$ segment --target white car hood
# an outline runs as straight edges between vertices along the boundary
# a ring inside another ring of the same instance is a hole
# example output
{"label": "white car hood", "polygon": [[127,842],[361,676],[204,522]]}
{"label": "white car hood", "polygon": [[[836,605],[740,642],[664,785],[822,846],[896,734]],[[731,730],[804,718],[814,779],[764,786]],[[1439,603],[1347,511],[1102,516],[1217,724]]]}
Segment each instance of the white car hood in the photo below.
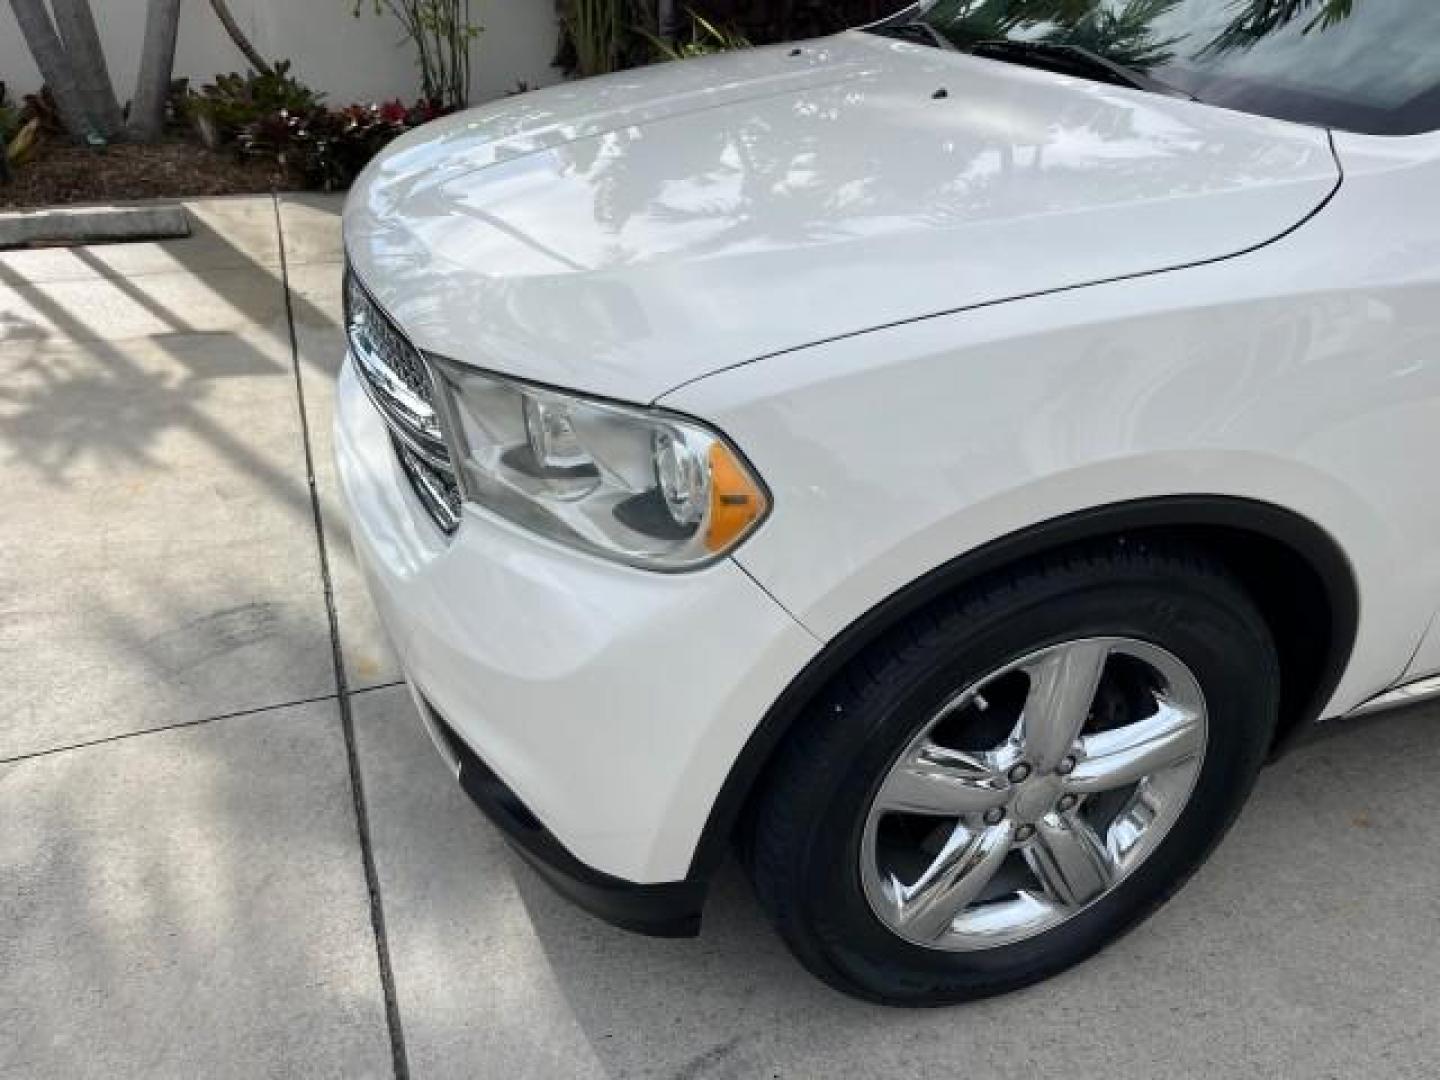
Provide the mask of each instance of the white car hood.
{"label": "white car hood", "polygon": [[680,63],[525,94],[427,126],[394,144],[359,180],[344,212],[348,257],[377,298],[421,348],[485,368],[617,398],[646,401],[715,370],[821,341],[928,315],[1231,256],[1275,239],[1321,207],[1340,181],[1325,131],[855,33],[821,41]]}

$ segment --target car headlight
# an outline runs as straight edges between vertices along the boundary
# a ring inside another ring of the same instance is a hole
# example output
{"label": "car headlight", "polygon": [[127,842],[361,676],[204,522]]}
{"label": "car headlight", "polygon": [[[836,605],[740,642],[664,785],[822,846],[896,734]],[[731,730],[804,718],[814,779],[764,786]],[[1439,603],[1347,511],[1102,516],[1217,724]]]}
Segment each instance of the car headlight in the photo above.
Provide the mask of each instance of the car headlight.
{"label": "car headlight", "polygon": [[694,420],[657,411],[611,404],[518,382],[432,358],[455,442],[465,496],[500,516],[556,540],[633,565],[662,570],[690,569],[712,561],[731,550],[760,523],[769,509],[769,498],[759,480],[722,436]]}

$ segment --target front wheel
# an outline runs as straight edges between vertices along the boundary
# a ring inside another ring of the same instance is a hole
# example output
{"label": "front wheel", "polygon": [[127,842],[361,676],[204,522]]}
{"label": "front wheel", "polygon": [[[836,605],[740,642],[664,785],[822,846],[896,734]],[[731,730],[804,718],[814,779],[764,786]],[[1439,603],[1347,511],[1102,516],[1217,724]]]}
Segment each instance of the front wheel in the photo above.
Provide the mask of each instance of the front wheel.
{"label": "front wheel", "polygon": [[939,1005],[1006,991],[1046,977],[1086,957],[1139,921],[1184,882],[1225,832],[1249,791],[1274,731],[1279,687],[1278,665],[1267,627],[1242,588],[1225,570],[1197,551],[1119,547],[1040,561],[941,602],[890,632],[850,664],[800,719],[770,772],[755,815],[751,868],[760,899],[792,949],[812,971],[846,992],[892,1004]]}

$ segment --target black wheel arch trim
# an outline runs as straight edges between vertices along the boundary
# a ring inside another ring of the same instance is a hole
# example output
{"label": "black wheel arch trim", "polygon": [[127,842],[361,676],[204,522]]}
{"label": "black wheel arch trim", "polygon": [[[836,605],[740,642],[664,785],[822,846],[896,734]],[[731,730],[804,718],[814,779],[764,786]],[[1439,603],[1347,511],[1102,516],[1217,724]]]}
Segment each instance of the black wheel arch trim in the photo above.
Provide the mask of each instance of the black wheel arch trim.
{"label": "black wheel arch trim", "polygon": [[969,551],[918,578],[865,613],[832,638],[780,695],[754,730],[721,787],[693,856],[686,881],[708,882],[724,860],[740,817],[774,750],[811,699],[851,659],[880,634],[940,596],[1021,560],[1076,544],[1134,533],[1211,527],[1256,534],[1287,547],[1300,556],[1323,582],[1331,615],[1330,639],[1319,680],[1303,706],[1301,721],[1293,725],[1277,752],[1295,744],[1313,727],[1344,673],[1354,642],[1359,616],[1359,593],[1351,562],[1329,533],[1305,517],[1272,503],[1219,495],[1178,495],[1143,499],[1084,510],[1031,526]]}

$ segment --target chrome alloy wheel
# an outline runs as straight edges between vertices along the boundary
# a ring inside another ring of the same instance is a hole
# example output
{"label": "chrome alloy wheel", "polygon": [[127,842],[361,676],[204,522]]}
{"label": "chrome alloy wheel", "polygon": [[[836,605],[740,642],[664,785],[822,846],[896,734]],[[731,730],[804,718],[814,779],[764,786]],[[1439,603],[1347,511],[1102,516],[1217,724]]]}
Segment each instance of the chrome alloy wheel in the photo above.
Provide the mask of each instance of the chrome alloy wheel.
{"label": "chrome alloy wheel", "polygon": [[861,846],[861,877],[870,908],[887,927],[909,942],[939,950],[968,951],[1017,942],[1053,928],[1107,895],[1152,853],[1182,813],[1200,771],[1208,736],[1204,696],[1192,671],[1172,653],[1142,640],[1109,637],[1075,640],[1041,649],[989,674],[945,702],[894,762],[870,805]]}

